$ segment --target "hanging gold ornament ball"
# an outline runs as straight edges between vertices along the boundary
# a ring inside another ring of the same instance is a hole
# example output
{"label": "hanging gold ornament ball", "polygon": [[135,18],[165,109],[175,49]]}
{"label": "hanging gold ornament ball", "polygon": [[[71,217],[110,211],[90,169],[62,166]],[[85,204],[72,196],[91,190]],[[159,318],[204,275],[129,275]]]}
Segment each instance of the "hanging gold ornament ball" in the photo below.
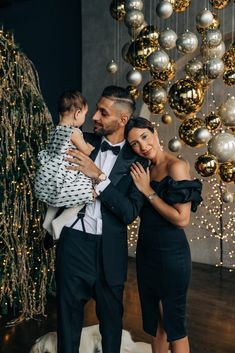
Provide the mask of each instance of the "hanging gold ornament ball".
{"label": "hanging gold ornament ball", "polygon": [[130,64],[138,70],[142,71],[150,69],[147,62],[147,59],[150,54],[156,50],[156,47],[152,46],[150,39],[146,38],[138,38],[134,41],[133,41],[129,48],[126,56]]}
{"label": "hanging gold ornament ball", "polygon": [[189,116],[200,110],[203,103],[204,97],[204,93],[201,85],[192,79],[187,78],[185,79],[181,79],[177,81],[172,85],[168,94],[169,104],[172,109],[177,116]]}
{"label": "hanging gold ornament ball", "polygon": [[203,121],[200,119],[196,117],[194,117],[192,118],[187,119],[180,125],[179,130],[179,136],[181,140],[182,140],[188,145],[193,147],[201,145],[195,140],[194,135],[195,131],[199,128],[203,127]]}
{"label": "hanging gold ornament ball", "polygon": [[168,1],[172,4],[173,8],[174,11],[177,12],[184,12],[189,6],[191,2],[191,0],[166,0]]}
{"label": "hanging gold ornament ball", "polygon": [[110,13],[113,18],[118,21],[119,21],[123,20],[126,14],[125,8],[124,5],[124,0],[113,0],[110,5]]}
{"label": "hanging gold ornament ball", "polygon": [[219,173],[221,180],[228,183],[233,182],[235,182],[235,163],[233,162],[224,162],[226,163],[222,163],[219,168]]}
{"label": "hanging gold ornament ball", "polygon": [[170,115],[166,113],[167,114],[163,114],[161,118],[161,119],[164,124],[171,124],[173,119],[172,119],[171,115]]}
{"label": "hanging gold ornament ball", "polygon": [[213,131],[217,129],[221,126],[221,120],[220,116],[216,114],[213,112],[212,112],[207,116],[205,118],[205,122],[206,126],[208,129]]}
{"label": "hanging gold ornament ball", "polygon": [[139,97],[140,96],[140,92],[137,87],[132,85],[128,85],[126,88],[129,92],[132,98],[132,99],[136,101]]}
{"label": "hanging gold ornament ball", "polygon": [[150,70],[151,75],[154,79],[159,81],[160,83],[164,83],[167,81],[171,80],[175,77],[176,71],[176,64],[174,60],[172,59],[170,59],[170,61],[167,66],[163,71],[156,72],[152,70]]}
{"label": "hanging gold ornament ball", "polygon": [[113,59],[111,62],[107,64],[106,68],[109,73],[114,74],[118,71],[118,66],[114,61]]}
{"label": "hanging gold ornament ball", "polygon": [[141,39],[147,38],[152,46],[157,47],[159,46],[158,38],[159,38],[160,33],[155,26],[151,25],[147,25],[141,30],[137,37],[138,38],[143,38]]}
{"label": "hanging gold ornament ball", "polygon": [[204,154],[199,156],[195,162],[195,169],[197,172],[199,174],[204,177],[209,177],[216,174],[216,173],[218,169],[218,162],[215,156],[206,153]]}
{"label": "hanging gold ornament ball", "polygon": [[167,99],[167,93],[165,89],[161,86],[158,81],[154,80],[151,80],[144,85],[143,90],[143,101],[148,104],[162,104],[166,103]]}
{"label": "hanging gold ornament ball", "polygon": [[157,114],[161,114],[164,110],[164,104],[160,103],[159,104],[155,103],[151,103],[147,104],[147,105],[150,112],[157,115]]}
{"label": "hanging gold ornament ball", "polygon": [[234,68],[235,64],[235,47],[233,46],[231,46],[223,55],[222,59],[227,69],[228,68]]}
{"label": "hanging gold ornament ball", "polygon": [[209,0],[209,1],[212,6],[213,7],[217,9],[222,9],[224,8],[229,4],[230,0]]}
{"label": "hanging gold ornament ball", "polygon": [[196,25],[197,30],[200,34],[204,35],[207,30],[210,29],[218,29],[220,26],[220,21],[219,16],[213,13],[213,19],[211,24],[206,28],[201,27],[198,25]]}
{"label": "hanging gold ornament ball", "polygon": [[232,203],[234,201],[234,197],[233,193],[229,192],[230,191],[226,191],[222,194],[222,198],[223,202],[228,203]]}
{"label": "hanging gold ornament ball", "polygon": [[223,76],[223,80],[225,84],[231,86],[235,85],[235,65],[234,68],[228,69],[224,71]]}

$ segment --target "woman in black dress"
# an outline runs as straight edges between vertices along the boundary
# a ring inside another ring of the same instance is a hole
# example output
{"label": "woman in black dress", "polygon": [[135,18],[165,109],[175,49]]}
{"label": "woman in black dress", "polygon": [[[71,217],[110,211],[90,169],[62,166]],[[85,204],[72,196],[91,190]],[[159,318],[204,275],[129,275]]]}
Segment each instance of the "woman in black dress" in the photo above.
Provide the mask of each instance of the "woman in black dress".
{"label": "woman in black dress", "polygon": [[189,345],[186,328],[186,299],[191,273],[191,259],[189,245],[183,229],[190,223],[190,210],[195,212],[198,205],[201,201],[201,182],[197,179],[191,180],[188,163],[173,156],[162,149],[159,143],[157,132],[148,120],[140,117],[133,117],[126,126],[126,138],[133,149],[137,154],[150,160],[150,167],[146,172],[140,164],[132,164],[131,175],[137,188],[147,197],[140,216],[140,224],[136,255],[138,284],[141,304],[144,330],[152,336],[152,353],[167,353],[170,342],[171,353],[189,353]]}

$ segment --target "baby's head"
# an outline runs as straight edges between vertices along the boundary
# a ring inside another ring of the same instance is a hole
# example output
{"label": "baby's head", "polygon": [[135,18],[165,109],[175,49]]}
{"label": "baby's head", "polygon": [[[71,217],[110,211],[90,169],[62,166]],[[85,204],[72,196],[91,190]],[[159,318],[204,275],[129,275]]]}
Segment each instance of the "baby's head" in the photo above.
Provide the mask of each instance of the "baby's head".
{"label": "baby's head", "polygon": [[88,110],[88,106],[86,100],[79,91],[75,90],[68,90],[64,92],[63,92],[59,98],[58,103],[58,110],[60,118],[60,123],[66,124],[74,126],[79,127],[84,124],[86,114]]}

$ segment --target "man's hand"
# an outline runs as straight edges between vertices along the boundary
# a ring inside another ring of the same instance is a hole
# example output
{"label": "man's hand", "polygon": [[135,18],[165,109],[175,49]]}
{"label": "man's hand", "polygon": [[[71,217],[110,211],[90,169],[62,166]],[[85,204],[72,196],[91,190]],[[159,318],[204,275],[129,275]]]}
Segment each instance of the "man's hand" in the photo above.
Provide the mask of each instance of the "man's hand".
{"label": "man's hand", "polygon": [[67,167],[67,169],[80,171],[86,175],[87,176],[93,179],[97,179],[101,173],[102,172],[95,164],[91,159],[91,158],[86,155],[80,151],[76,150],[67,150],[66,153],[67,154],[71,156],[71,158],[69,157],[64,157],[64,161],[65,160],[69,162],[73,164],[72,165]]}

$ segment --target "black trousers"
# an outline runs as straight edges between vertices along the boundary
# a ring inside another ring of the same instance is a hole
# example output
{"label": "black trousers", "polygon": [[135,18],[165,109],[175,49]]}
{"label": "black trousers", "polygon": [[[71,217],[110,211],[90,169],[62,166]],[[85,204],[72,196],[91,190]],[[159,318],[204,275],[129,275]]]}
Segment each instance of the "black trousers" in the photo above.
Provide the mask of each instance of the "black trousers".
{"label": "black trousers", "polygon": [[100,331],[102,338],[102,345],[103,353],[120,353],[121,336],[122,332],[123,300],[123,295],[124,283],[117,286],[111,286],[106,282],[103,269],[102,252],[102,236],[87,233],[70,228],[64,227],[57,247],[56,264],[57,304],[57,313],[58,353],[78,353],[80,342],[81,332],[83,324],[84,306],[92,297],[96,302],[96,313],[100,323]]}

